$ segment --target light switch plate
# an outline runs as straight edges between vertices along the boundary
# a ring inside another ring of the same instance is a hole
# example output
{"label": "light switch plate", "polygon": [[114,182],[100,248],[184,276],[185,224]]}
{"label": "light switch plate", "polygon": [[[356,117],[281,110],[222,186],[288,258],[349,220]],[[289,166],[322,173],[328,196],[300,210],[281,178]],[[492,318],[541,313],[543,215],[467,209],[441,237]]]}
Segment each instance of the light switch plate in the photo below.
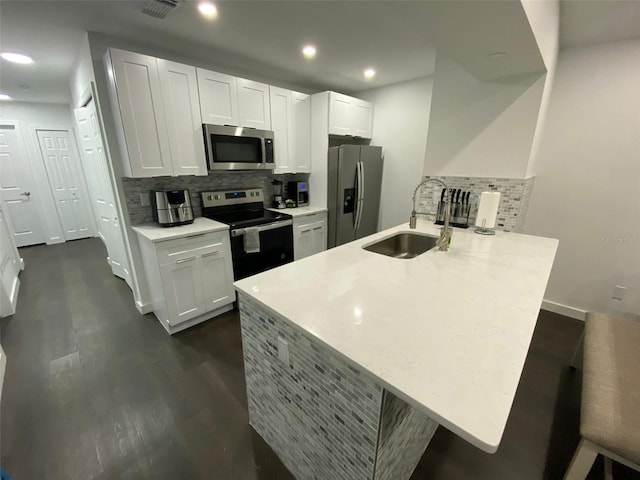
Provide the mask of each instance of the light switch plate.
{"label": "light switch plate", "polygon": [[140,200],[141,207],[142,206],[149,206],[150,204],[150,199],[148,194],[141,193],[139,194]]}
{"label": "light switch plate", "polygon": [[278,337],[278,358],[284,365],[288,367],[290,366],[289,351],[289,346],[287,341],[283,337]]}

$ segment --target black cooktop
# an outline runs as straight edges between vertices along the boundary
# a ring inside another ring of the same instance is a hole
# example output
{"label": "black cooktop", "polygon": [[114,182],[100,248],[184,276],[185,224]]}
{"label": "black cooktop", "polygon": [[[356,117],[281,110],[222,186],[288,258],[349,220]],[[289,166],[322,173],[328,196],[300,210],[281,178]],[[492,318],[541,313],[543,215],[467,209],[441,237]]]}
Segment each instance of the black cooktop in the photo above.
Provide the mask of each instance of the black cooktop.
{"label": "black cooktop", "polygon": [[229,225],[231,229],[244,228],[272,223],[278,221],[288,220],[292,219],[291,215],[265,210],[261,203],[259,205],[253,204],[239,205],[219,207],[204,208],[203,215],[207,218],[221,222]]}

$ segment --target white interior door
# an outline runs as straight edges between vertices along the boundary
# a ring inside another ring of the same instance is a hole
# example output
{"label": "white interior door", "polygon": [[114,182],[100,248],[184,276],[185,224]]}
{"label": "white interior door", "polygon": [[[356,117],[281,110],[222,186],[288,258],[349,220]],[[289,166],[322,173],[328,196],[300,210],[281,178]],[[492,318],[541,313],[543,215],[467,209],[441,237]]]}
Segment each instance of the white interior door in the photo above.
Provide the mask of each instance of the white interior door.
{"label": "white interior door", "polygon": [[99,120],[93,99],[85,106],[74,110],[76,122],[78,129],[86,179],[91,192],[90,196],[95,217],[97,221],[98,234],[106,246],[108,255],[108,261],[111,266],[113,274],[130,282],[129,269],[121,226],[119,222],[114,190],[109,171],[102,138]]}
{"label": "white interior door", "polygon": [[23,145],[21,133],[17,124],[1,124],[0,129],[0,195],[7,222],[14,237],[16,245],[19,247],[37,244],[46,242],[44,232],[36,204],[37,194],[34,187],[34,182]]}
{"label": "white interior door", "polygon": [[73,154],[69,132],[62,130],[38,130],[37,134],[47,174],[56,204],[56,208],[64,230],[65,240],[74,240],[89,237],[93,235],[92,219],[85,191],[83,175],[79,163]]}

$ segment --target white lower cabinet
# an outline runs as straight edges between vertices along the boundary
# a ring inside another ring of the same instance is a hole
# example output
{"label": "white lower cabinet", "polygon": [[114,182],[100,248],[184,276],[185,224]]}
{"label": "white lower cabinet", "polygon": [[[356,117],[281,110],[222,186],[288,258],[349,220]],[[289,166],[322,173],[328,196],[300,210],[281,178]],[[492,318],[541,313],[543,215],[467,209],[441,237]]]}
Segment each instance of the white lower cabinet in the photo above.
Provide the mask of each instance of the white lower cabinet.
{"label": "white lower cabinet", "polygon": [[205,308],[202,289],[200,284],[201,278],[199,262],[197,257],[194,255],[160,267],[161,279],[165,298],[169,324],[173,326],[201,315],[205,313]]}
{"label": "white lower cabinet", "polygon": [[141,249],[147,281],[152,297],[153,311],[167,331],[172,334],[225,312],[231,309],[235,300],[233,285],[233,274],[229,235],[227,231],[221,231],[154,243],[141,236]]}
{"label": "white lower cabinet", "polygon": [[294,260],[298,260],[326,250],[327,248],[327,216],[326,212],[312,214],[293,218],[294,241]]}

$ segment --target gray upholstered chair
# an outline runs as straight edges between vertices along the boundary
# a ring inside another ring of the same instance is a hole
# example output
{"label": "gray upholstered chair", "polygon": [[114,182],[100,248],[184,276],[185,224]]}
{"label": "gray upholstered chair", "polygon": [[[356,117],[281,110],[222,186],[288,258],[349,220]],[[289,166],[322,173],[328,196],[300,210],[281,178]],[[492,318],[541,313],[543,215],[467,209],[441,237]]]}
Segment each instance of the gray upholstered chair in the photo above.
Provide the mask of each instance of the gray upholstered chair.
{"label": "gray upholstered chair", "polygon": [[612,459],[633,469],[640,471],[640,323],[622,319],[599,313],[588,313],[583,336],[583,379],[580,428],[581,440],[565,476],[565,480],[585,480],[598,454],[605,456],[605,474],[608,480],[612,478],[611,463]]}

